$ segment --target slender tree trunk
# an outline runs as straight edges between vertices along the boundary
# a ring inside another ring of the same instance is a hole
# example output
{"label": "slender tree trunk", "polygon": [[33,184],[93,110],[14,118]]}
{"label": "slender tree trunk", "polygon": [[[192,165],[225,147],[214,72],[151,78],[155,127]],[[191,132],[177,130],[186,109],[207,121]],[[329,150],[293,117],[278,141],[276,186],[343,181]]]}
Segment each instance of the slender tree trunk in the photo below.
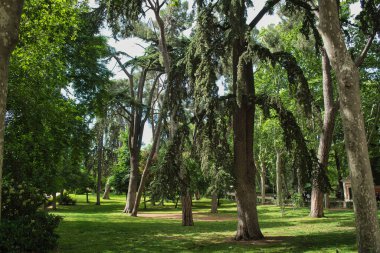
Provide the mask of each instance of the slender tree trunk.
{"label": "slender tree trunk", "polygon": [[110,190],[111,188],[110,183],[110,179],[108,178],[106,183],[104,193],[102,198],[105,199],[110,199]]}
{"label": "slender tree trunk", "polygon": [[261,164],[261,193],[262,204],[265,204],[265,197],[266,193],[265,189],[266,170],[266,166],[264,161],[262,161]]}
{"label": "slender tree trunk", "polygon": [[334,149],[334,155],[337,172],[338,183],[337,186],[337,198],[344,200],[343,191],[343,181],[340,159],[338,153],[336,149]]}
{"label": "slender tree trunk", "polygon": [[130,162],[131,168],[129,182],[127,197],[126,205],[124,211],[122,212],[127,213],[132,213],[132,211],[135,205],[137,190],[138,185],[139,169],[139,156],[138,152],[135,148],[131,151]]}
{"label": "slender tree trunk", "polygon": [[373,177],[370,165],[363,115],[361,109],[361,102],[359,84],[360,79],[359,72],[352,59],[350,54],[347,49],[345,43],[340,27],[337,2],[334,0],[319,0],[319,10],[320,20],[319,29],[328,55],[337,76],[340,101],[340,108],[343,124],[343,128],[345,140],[345,146],[350,170],[356,226],[357,232],[358,252],[380,252],[380,234],[376,203]]}
{"label": "slender tree trunk", "polygon": [[187,189],[181,196],[182,214],[182,225],[185,226],[192,226],[194,225],[192,211],[192,200],[191,195],[189,189]]}
{"label": "slender tree trunk", "polygon": [[9,58],[12,52],[18,41],[18,33],[22,10],[24,2],[23,0],[2,0],[0,3],[0,220],[1,222],[2,198],[2,179],[4,147],[5,118],[6,111],[6,107],[8,84]]}
{"label": "slender tree trunk", "polygon": [[276,151],[276,189],[277,199],[276,204],[279,206],[283,206],[283,202],[284,198],[283,193],[283,174],[284,164],[283,153],[280,151]]}
{"label": "slender tree trunk", "polygon": [[218,211],[218,197],[217,192],[213,192],[212,194],[211,203],[211,213],[217,213]]}
{"label": "slender tree trunk", "polygon": [[52,202],[53,200],[52,205],[52,209],[55,210],[57,209],[57,197],[56,192],[55,190],[52,194],[53,199]]}
{"label": "slender tree trunk", "polygon": [[325,112],[322,130],[320,137],[318,152],[319,167],[312,181],[312,187],[311,206],[310,217],[318,218],[323,217],[323,194],[324,194],[322,186],[323,186],[324,182],[321,182],[324,180],[323,175],[327,169],[329,153],[331,147],[333,136],[333,132],[335,123],[336,107],[334,104],[333,93],[333,86],[331,76],[331,68],[329,60],[325,50],[322,48],[322,62],[323,84],[323,88],[324,110]]}
{"label": "slender tree trunk", "polygon": [[98,150],[97,149],[98,154],[98,158],[97,175],[97,186],[96,199],[97,197],[96,205],[100,205],[101,184],[102,177],[102,173],[103,155],[103,130],[102,127],[99,131]]}

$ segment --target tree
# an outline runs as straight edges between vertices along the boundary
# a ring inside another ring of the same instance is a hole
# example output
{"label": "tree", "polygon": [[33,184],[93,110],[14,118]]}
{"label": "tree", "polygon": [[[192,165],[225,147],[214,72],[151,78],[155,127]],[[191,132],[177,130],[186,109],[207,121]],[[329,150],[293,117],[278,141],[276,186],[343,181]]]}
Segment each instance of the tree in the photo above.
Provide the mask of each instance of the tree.
{"label": "tree", "polygon": [[1,15],[0,24],[0,222],[1,220],[1,199],[2,177],[4,153],[4,136],[6,107],[8,84],[8,78],[9,64],[10,56],[18,41],[18,31],[20,23],[22,10],[24,2],[23,0],[7,0],[0,3],[0,17]]}
{"label": "tree", "polygon": [[325,46],[327,54],[336,73],[340,100],[340,108],[343,124],[345,144],[350,170],[355,211],[358,243],[359,252],[380,252],[380,234],[373,182],[373,178],[369,158],[363,115],[361,109],[361,102],[359,86],[360,78],[358,69],[351,57],[348,51],[341,31],[338,13],[338,7],[336,1],[319,0],[319,20],[320,18],[319,30]]}

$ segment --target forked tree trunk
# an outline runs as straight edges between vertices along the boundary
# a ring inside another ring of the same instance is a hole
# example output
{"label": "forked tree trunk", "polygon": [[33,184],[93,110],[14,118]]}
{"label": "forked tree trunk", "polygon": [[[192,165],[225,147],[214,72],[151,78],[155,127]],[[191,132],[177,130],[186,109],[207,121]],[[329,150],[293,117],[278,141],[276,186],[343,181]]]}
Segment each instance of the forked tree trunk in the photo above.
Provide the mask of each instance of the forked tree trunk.
{"label": "forked tree trunk", "polygon": [[280,151],[276,151],[276,192],[277,196],[276,203],[278,206],[283,206],[283,202],[284,198],[283,193],[283,176],[284,164],[283,153]]}
{"label": "forked tree trunk", "polygon": [[323,91],[324,109],[325,113],[324,117],[322,130],[319,143],[318,152],[319,167],[315,176],[312,181],[311,208],[310,213],[310,217],[319,218],[324,216],[323,208],[323,193],[322,184],[324,184],[322,174],[326,171],[328,163],[329,152],[331,147],[333,136],[333,132],[335,123],[336,107],[334,104],[333,91],[333,86],[331,76],[331,68],[329,60],[325,50],[322,48],[322,62],[323,84]]}
{"label": "forked tree trunk", "polygon": [[104,193],[102,198],[105,199],[110,199],[110,190],[111,188],[110,183],[110,179],[108,178],[106,183]]}
{"label": "forked tree trunk", "polygon": [[262,202],[260,203],[265,204],[265,197],[266,193],[265,188],[266,170],[266,166],[264,161],[262,161],[261,164],[261,196]]}
{"label": "forked tree trunk", "polygon": [[189,191],[189,189],[187,189],[186,193],[182,194],[181,196],[182,214],[182,225],[185,226],[192,226],[194,225],[192,211],[192,200],[191,195]]}
{"label": "forked tree trunk", "polygon": [[213,192],[211,198],[212,196],[211,201],[211,213],[217,213],[218,211],[218,196],[216,192]]}
{"label": "forked tree trunk", "polygon": [[23,0],[2,0],[0,3],[0,220],[1,222],[2,198],[2,175],[4,147],[4,138],[6,106],[8,85],[8,80],[9,62],[10,56],[13,50],[17,43],[18,39],[18,33],[21,15],[22,10],[24,2]]}
{"label": "forked tree trunk", "polygon": [[342,118],[346,152],[347,154],[350,171],[357,233],[358,249],[359,252],[380,252],[380,235],[375,196],[373,176],[371,169],[365,132],[364,121],[363,115],[361,109],[361,102],[359,84],[360,79],[359,72],[352,59],[346,47],[344,39],[340,28],[337,1],[333,0],[319,0],[319,10],[320,20],[319,29],[328,55],[337,76],[340,102],[340,109]]}

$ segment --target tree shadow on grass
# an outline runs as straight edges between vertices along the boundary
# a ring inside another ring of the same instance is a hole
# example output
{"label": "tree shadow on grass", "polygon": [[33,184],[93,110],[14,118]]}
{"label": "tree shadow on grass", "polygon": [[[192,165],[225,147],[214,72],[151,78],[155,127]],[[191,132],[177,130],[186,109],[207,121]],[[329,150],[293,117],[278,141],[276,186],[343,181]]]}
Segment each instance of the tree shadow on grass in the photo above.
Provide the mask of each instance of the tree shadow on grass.
{"label": "tree shadow on grass", "polygon": [[[199,222],[193,227],[183,227],[178,223],[168,220],[151,220],[131,218],[126,221],[113,222],[91,221],[64,221],[61,225],[58,231],[61,237],[59,243],[59,252],[165,252],[211,252],[215,251],[222,252],[247,252],[267,249],[271,252],[304,252],[310,250],[314,250],[317,252],[334,249],[355,250],[355,236],[352,231],[321,233],[313,233],[295,236],[267,236],[267,240],[272,240],[272,242],[264,243],[259,241],[237,242],[232,240],[236,226],[236,222]],[[285,227],[289,225],[285,222],[273,222],[271,227]]]}

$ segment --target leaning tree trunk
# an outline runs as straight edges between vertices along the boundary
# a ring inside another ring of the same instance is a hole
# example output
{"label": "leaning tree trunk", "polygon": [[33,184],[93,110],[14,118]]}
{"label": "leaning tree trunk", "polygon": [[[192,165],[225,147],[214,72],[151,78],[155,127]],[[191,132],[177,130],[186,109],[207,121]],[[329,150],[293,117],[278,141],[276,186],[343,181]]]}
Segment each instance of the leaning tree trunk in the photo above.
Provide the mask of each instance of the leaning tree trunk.
{"label": "leaning tree trunk", "polygon": [[218,197],[217,192],[213,192],[211,198],[211,213],[217,213],[218,211]]}
{"label": "leaning tree trunk", "polygon": [[265,188],[266,170],[266,166],[264,161],[262,161],[261,164],[261,192],[262,204],[265,204],[265,197],[266,193]]}
{"label": "leaning tree trunk", "polygon": [[283,153],[280,151],[276,151],[276,187],[277,199],[276,204],[279,206],[283,206],[283,202],[284,198],[283,193],[283,176],[284,164]]}
{"label": "leaning tree trunk", "polygon": [[106,183],[104,193],[102,198],[105,199],[110,199],[110,187],[111,189],[110,183],[110,179],[108,178]]}
{"label": "leaning tree trunk", "polygon": [[5,118],[6,110],[7,93],[8,85],[8,81],[9,61],[11,53],[17,43],[18,39],[18,33],[22,10],[24,2],[23,0],[2,0],[0,3],[0,220],[1,222],[2,198],[2,171],[3,165],[4,143]]}
{"label": "leaning tree trunk", "polygon": [[336,107],[334,104],[333,93],[333,86],[331,76],[331,68],[329,60],[325,50],[322,48],[322,62],[323,84],[323,90],[324,108],[325,114],[319,143],[318,154],[319,167],[314,174],[314,177],[312,183],[311,206],[310,217],[318,218],[323,217],[323,198],[324,190],[323,184],[324,184],[323,180],[325,180],[323,176],[327,168],[328,162],[329,152],[331,147],[333,136],[333,132],[335,123]]}
{"label": "leaning tree trunk", "polygon": [[360,80],[359,72],[352,59],[346,47],[345,42],[340,27],[337,2],[334,0],[319,0],[319,10],[320,20],[319,29],[328,55],[337,76],[340,102],[340,108],[344,131],[345,145],[350,171],[357,233],[358,249],[359,252],[380,252],[380,235],[375,196],[373,176],[371,170],[365,131],[363,115],[361,109],[361,103],[359,82]]}
{"label": "leaning tree trunk", "polygon": [[337,172],[337,180],[338,178],[337,190],[336,190],[338,194],[337,195],[336,197],[342,200],[344,199],[343,194],[344,190],[343,189],[343,179],[342,175],[341,164],[340,159],[338,153],[336,149],[334,149],[334,155]]}

